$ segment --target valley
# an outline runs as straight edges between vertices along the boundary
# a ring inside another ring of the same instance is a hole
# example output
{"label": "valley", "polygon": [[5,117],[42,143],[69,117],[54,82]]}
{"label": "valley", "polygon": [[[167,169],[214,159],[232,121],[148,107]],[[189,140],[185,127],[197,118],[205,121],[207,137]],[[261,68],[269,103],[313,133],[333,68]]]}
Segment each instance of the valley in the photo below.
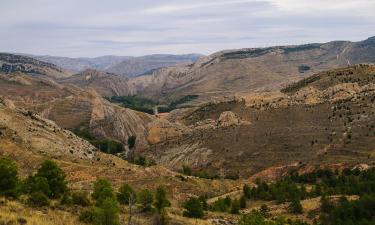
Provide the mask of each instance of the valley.
{"label": "valley", "polygon": [[[10,188],[0,179],[0,222],[6,224],[176,224],[250,225],[257,224],[287,224],[292,225],[315,224],[371,224],[374,189],[375,135],[375,72],[374,37],[359,42],[335,41],[326,43],[227,50],[205,56],[193,54],[185,55],[156,55],[141,57],[99,57],[94,60],[0,53],[0,174],[15,180]],[[59,176],[66,185],[58,196],[54,196],[54,178],[40,172],[45,164],[60,172]],[[340,220],[340,214],[354,215],[344,221]],[[356,209],[367,216],[358,217],[355,213]]]}

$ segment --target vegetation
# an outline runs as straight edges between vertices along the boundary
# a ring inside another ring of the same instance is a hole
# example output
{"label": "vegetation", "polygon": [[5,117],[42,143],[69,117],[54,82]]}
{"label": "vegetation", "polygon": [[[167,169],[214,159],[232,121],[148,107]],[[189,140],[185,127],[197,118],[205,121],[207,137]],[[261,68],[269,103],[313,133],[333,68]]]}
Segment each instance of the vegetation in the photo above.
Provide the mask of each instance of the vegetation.
{"label": "vegetation", "polygon": [[193,197],[183,203],[182,207],[186,210],[183,212],[183,216],[193,218],[202,218],[204,215],[204,210],[202,202],[200,198],[197,198]]}
{"label": "vegetation", "polygon": [[18,196],[20,191],[19,187],[20,187],[19,183],[18,174],[18,169],[15,163],[10,160],[4,158],[0,158],[0,196],[12,197],[16,197]]}
{"label": "vegetation", "polygon": [[319,75],[315,75],[303,79],[286,87],[282,89],[281,90],[282,93],[292,93],[297,91],[304,87],[305,87],[311,83],[312,83],[320,79],[321,77]]}
{"label": "vegetation", "polygon": [[75,130],[71,131],[79,137],[84,139],[88,141],[97,148],[101,151],[109,154],[113,154],[120,153],[124,151],[124,148],[122,143],[114,140],[106,139],[101,139],[99,140],[93,137],[90,133],[86,128],[81,128],[77,129],[73,129]]}
{"label": "vegetation", "polygon": [[122,204],[129,204],[129,203],[133,204],[136,200],[136,194],[132,187],[128,184],[124,183],[120,188],[117,194],[117,198],[121,205]]}
{"label": "vegetation", "polygon": [[147,212],[152,210],[152,206],[154,201],[154,197],[151,191],[147,189],[144,189],[140,191],[137,196],[137,200],[141,207],[141,209],[143,212]]}
{"label": "vegetation", "polygon": [[127,141],[129,149],[133,149],[135,147],[136,141],[136,136],[129,136],[128,141]]}
{"label": "vegetation", "polygon": [[186,103],[198,98],[200,96],[196,95],[188,95],[183,97],[176,100],[171,101],[168,105],[160,106],[159,107],[159,102],[154,101],[150,99],[136,96],[114,96],[109,99],[112,102],[120,104],[124,107],[132,109],[138,111],[150,114],[154,114],[154,110],[156,106],[157,107],[159,112],[163,113],[165,112],[169,112],[173,110],[178,108],[178,106]]}
{"label": "vegetation", "polygon": [[286,219],[282,217],[278,217],[274,219],[268,219],[263,216],[259,211],[255,211],[255,210],[250,213],[242,216],[238,224],[241,225],[307,225],[307,224],[303,222],[298,220],[294,221],[289,219],[287,221]]}

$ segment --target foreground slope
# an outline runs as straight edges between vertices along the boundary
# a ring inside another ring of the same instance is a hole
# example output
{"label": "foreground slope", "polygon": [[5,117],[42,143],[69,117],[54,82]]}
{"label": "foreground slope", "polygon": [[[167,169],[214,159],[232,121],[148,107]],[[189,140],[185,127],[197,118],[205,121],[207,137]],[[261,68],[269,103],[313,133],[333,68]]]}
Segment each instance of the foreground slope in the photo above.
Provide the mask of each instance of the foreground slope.
{"label": "foreground slope", "polygon": [[226,174],[234,175],[238,174],[247,177],[269,168],[305,164],[313,165],[338,163],[342,162],[349,163],[367,162],[372,164],[375,154],[375,109],[374,105],[375,97],[375,67],[371,65],[359,65],[351,67],[323,72],[303,80],[284,89],[285,94],[276,92],[259,94],[246,95],[233,100],[207,104],[195,110],[191,110],[179,119],[187,127],[187,131],[151,146],[145,153],[155,158],[157,162],[171,168],[178,169],[185,165],[190,165],[197,170],[204,170],[216,175],[221,167]]}

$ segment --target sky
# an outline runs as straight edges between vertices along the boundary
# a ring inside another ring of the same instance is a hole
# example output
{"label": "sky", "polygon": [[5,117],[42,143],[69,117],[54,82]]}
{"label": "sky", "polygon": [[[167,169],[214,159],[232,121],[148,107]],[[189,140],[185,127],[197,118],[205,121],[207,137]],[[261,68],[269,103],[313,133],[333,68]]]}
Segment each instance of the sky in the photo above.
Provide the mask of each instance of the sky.
{"label": "sky", "polygon": [[326,42],[334,40],[344,40],[359,41],[375,35],[375,0],[0,0],[0,51],[24,53],[43,55],[54,55],[72,57],[94,57],[104,55],[138,56],[142,55],[164,53],[178,54],[193,53],[209,54],[226,49],[260,47],[321,42]]}

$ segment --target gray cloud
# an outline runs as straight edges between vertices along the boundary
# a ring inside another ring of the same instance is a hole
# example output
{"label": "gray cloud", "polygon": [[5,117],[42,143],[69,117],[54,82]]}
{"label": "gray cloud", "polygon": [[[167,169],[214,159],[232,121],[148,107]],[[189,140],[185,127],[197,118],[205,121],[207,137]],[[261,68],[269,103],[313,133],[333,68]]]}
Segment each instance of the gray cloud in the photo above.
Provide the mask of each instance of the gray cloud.
{"label": "gray cloud", "polygon": [[156,53],[189,53],[194,52],[207,54],[224,49],[290,44],[297,44],[311,42],[321,42],[339,39],[357,41],[374,35],[375,25],[375,16],[372,12],[375,8],[375,1],[371,0],[218,0],[139,0],[135,1],[125,0],[66,0],[62,1],[52,0],[2,0],[0,11],[0,51],[18,52],[70,56],[95,56],[112,54],[119,55],[140,55]]}

